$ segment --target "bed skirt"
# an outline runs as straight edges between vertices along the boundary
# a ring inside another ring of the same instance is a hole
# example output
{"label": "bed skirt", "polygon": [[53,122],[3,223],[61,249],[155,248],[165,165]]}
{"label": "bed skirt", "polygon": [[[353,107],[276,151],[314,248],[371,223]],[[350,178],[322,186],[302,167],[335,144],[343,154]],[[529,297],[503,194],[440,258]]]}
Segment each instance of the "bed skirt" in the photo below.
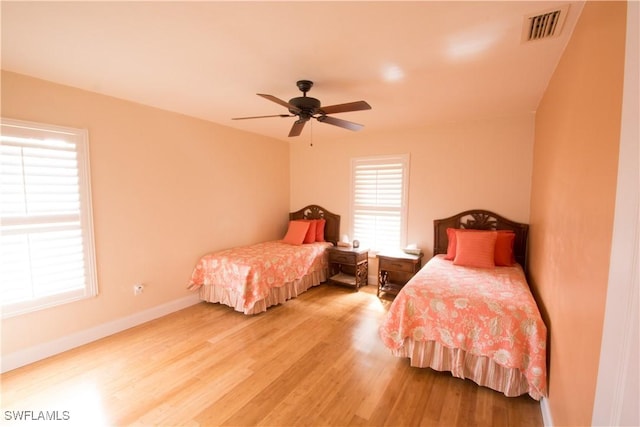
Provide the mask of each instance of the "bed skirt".
{"label": "bed skirt", "polygon": [[429,367],[438,371],[449,371],[454,377],[471,380],[478,384],[500,392],[509,397],[516,397],[527,393],[534,399],[539,401],[542,396],[529,386],[526,378],[518,368],[509,368],[502,366],[485,356],[478,356],[468,353],[462,349],[446,347],[434,341],[414,341],[407,337],[400,348],[392,350],[393,356],[410,358],[410,364],[414,367],[424,368]]}
{"label": "bed skirt", "polygon": [[268,307],[283,303],[288,300],[294,298],[303,293],[312,287],[319,285],[327,280],[328,274],[328,268],[321,268],[321,269],[311,272],[301,278],[271,289],[268,295],[263,299],[258,301],[251,307],[245,307],[243,294],[232,289],[211,285],[203,285],[200,289],[200,299],[212,303],[221,303],[247,315],[257,314],[266,311]]}

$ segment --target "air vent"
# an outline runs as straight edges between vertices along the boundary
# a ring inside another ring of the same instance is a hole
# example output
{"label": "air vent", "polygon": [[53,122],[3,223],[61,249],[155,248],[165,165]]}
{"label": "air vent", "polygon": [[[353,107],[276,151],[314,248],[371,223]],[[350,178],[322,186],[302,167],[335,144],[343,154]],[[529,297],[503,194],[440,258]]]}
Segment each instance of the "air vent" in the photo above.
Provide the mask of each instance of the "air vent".
{"label": "air vent", "polygon": [[522,38],[525,42],[550,38],[557,37],[560,33],[568,11],[569,6],[567,4],[566,6],[534,15],[525,17],[523,28],[523,33]]}

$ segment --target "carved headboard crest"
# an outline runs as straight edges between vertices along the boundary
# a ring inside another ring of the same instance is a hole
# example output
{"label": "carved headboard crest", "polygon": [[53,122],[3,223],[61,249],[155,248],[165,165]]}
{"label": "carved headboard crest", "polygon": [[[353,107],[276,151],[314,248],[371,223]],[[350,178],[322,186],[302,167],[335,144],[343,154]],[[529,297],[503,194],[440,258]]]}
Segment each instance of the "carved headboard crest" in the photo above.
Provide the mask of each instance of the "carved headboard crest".
{"label": "carved headboard crest", "polygon": [[315,205],[312,205],[306,208],[303,208],[303,215],[305,219],[316,219],[323,218],[325,217],[324,213],[324,209],[319,206]]}
{"label": "carved headboard crest", "polygon": [[460,228],[470,229],[485,230],[497,230],[497,219],[489,214],[484,212],[479,212],[477,213],[472,213],[460,219]]}

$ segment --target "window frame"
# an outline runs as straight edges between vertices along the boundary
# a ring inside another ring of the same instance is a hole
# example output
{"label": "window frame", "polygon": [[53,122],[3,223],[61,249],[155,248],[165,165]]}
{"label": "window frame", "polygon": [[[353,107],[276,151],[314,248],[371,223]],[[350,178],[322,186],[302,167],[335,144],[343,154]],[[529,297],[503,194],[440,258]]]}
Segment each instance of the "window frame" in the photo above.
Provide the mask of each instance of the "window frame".
{"label": "window frame", "polygon": [[355,232],[355,214],[358,208],[355,204],[355,183],[357,166],[361,164],[379,165],[381,166],[392,163],[402,163],[402,182],[401,207],[397,210],[400,214],[399,241],[400,248],[377,248],[373,247],[369,248],[370,254],[374,255],[382,251],[388,251],[399,250],[407,245],[408,211],[409,177],[410,161],[410,155],[406,153],[404,154],[397,154],[355,157],[351,159],[350,188],[350,235],[352,239],[356,239]]}
{"label": "window frame", "polygon": [[[89,144],[88,130],[13,119],[3,117],[0,122],[1,135],[42,139],[46,136],[55,137],[75,146],[78,180],[79,212],[76,216],[81,234],[84,265],[84,288],[72,290],[64,290],[53,294],[10,303],[0,303],[3,318],[12,317],[72,302],[94,297],[98,295],[98,289],[92,207]],[[50,219],[56,216],[63,219],[67,216],[49,213],[41,215],[29,215],[1,217],[2,226],[44,227],[48,224],[57,224]],[[29,234],[21,231],[8,231],[0,226],[0,231],[15,234]],[[21,145],[17,143],[7,143],[7,145]],[[0,144],[5,145],[4,140]]]}

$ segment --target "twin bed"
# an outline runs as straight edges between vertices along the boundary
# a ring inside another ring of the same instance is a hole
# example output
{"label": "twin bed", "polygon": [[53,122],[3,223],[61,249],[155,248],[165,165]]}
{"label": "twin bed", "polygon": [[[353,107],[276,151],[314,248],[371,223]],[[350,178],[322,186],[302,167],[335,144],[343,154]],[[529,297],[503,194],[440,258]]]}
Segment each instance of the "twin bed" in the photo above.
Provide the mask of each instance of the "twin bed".
{"label": "twin bed", "polygon": [[248,315],[264,312],[268,307],[282,303],[327,280],[328,270],[328,254],[326,249],[337,243],[341,217],[317,205],[310,205],[290,214],[289,232],[298,222],[308,222],[314,226],[314,233],[308,228],[309,237],[313,234],[314,238],[306,238],[300,242],[287,243],[288,232],[284,239],[228,249],[205,255],[199,260],[194,269],[188,287],[192,290],[199,290],[200,299],[208,302],[224,304]]}
{"label": "twin bed", "polygon": [[[526,394],[537,400],[546,395],[546,329],[525,277],[525,267],[528,225],[510,221],[492,212],[481,210],[471,210],[434,222],[434,256],[403,288],[395,298],[380,327],[380,338],[396,357],[409,358],[412,366],[450,372],[456,377],[469,379],[510,396]],[[286,243],[288,234],[285,239],[225,250],[206,255],[197,262],[188,287],[199,292],[203,301],[225,304],[247,315],[265,312],[268,307],[282,303],[327,280],[329,266],[327,248],[335,245],[339,237],[340,217],[317,205],[310,205],[289,215],[291,232],[292,222],[309,221],[316,224],[317,232],[312,233],[309,228],[303,244]],[[307,239],[313,233],[316,238]]]}
{"label": "twin bed", "polygon": [[434,256],[403,288],[394,300],[380,328],[380,338],[396,357],[408,357],[412,366],[450,372],[455,377],[469,379],[509,396],[527,394],[537,400],[546,395],[546,329],[525,277],[524,270],[528,225],[510,221],[492,212],[481,210],[461,212],[449,218],[434,221]]}

